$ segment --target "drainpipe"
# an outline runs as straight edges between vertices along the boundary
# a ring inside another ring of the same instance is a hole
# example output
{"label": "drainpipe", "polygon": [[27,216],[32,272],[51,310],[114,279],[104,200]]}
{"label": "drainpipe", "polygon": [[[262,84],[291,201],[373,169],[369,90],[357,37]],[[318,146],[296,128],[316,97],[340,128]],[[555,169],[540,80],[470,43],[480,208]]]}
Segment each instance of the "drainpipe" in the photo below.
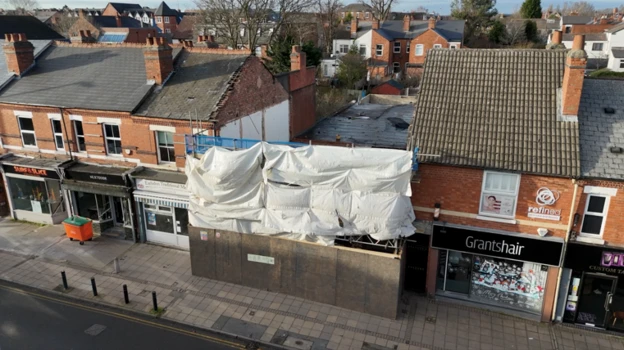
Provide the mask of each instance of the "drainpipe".
{"label": "drainpipe", "polygon": [[[576,202],[579,185],[576,179],[571,179],[574,186],[573,199],[571,205],[568,225],[562,253],[561,255],[563,259],[565,259],[565,255],[570,238],[574,222],[574,218],[576,206]],[[557,306],[563,270],[563,266],[561,266],[559,270],[556,286],[553,308],[552,316],[551,317],[551,321],[554,321],[556,316],[557,310]]]}

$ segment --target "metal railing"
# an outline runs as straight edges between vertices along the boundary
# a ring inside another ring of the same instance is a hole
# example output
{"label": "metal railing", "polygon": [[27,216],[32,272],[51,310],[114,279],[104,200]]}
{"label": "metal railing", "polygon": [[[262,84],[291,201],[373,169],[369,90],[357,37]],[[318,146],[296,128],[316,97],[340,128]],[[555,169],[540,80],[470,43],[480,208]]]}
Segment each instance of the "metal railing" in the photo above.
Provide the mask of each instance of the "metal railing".
{"label": "metal railing", "polygon": [[[211,147],[221,147],[235,150],[238,149],[247,149],[262,141],[251,139],[241,139],[203,135],[199,134],[200,135],[185,135],[186,153],[189,154],[203,154]],[[271,141],[270,144],[281,145],[285,145],[293,147],[298,147],[307,146],[308,144],[292,142],[287,142]]]}

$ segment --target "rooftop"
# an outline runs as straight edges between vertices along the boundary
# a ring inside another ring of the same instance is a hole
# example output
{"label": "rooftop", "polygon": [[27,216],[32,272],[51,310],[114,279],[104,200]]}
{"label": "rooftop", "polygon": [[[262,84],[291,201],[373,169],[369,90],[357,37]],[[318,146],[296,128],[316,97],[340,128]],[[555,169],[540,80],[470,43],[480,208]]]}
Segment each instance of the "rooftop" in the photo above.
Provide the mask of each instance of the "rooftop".
{"label": "rooftop", "polygon": [[323,119],[311,130],[301,137],[313,140],[328,141],[336,141],[336,135],[339,134],[343,143],[352,143],[358,146],[399,149],[406,150],[408,133],[407,129],[413,116],[414,106],[409,104],[403,105],[363,104],[356,104],[337,115]]}
{"label": "rooftop", "polygon": [[[583,34],[585,37],[585,41],[607,41],[607,34],[605,33],[586,33],[588,34]],[[562,39],[562,41],[568,41],[572,42],[574,39],[575,34],[563,34]]]}
{"label": "rooftop", "polygon": [[183,184],[187,183],[187,177],[185,173],[181,172],[168,171],[164,170],[149,168],[146,167],[141,170],[135,170],[132,174],[132,178],[147,179],[155,181],[169,182]]}
{"label": "rooftop", "polygon": [[563,16],[562,19],[562,23],[565,25],[584,24],[588,24],[592,22],[594,17],[590,16]]}
{"label": "rooftop", "polygon": [[[9,71],[6,62],[6,55],[0,53],[0,88],[1,88],[12,79],[15,75]],[[28,40],[33,44],[34,48],[34,55],[36,59],[47,46],[51,44],[51,40]],[[5,41],[4,39],[0,39],[0,46],[4,45]]]}
{"label": "rooftop", "polygon": [[31,16],[4,15],[0,17],[0,38],[4,38],[5,34],[18,33],[25,33],[27,38],[30,40],[64,40],[65,38],[35,17]]}
{"label": "rooftop", "polygon": [[[428,21],[410,21],[410,31],[407,32],[403,31],[403,20],[391,20],[380,23],[380,28],[378,32],[389,40],[400,38],[411,39],[418,37],[428,29]],[[465,20],[445,20],[443,21],[437,21],[436,24],[435,31],[449,41],[461,41],[463,37]],[[372,22],[360,22],[358,25],[357,37],[360,37],[372,29]]]}
{"label": "rooftop", "polygon": [[[94,16],[87,19],[92,22],[96,27],[117,27],[117,20],[116,16]],[[121,27],[128,28],[142,28],[142,23],[134,18],[127,16],[120,16],[121,23]]]}
{"label": "rooftop", "polygon": [[435,157],[421,156],[420,162],[505,170],[557,176],[574,177],[579,176],[578,122],[559,121],[558,115],[565,60],[567,50],[513,50],[469,49],[455,50],[431,49],[428,54],[420,92],[415,106],[416,110],[410,146],[419,147],[422,154],[439,155]]}
{"label": "rooftop", "polygon": [[[579,113],[579,124],[581,173],[582,177],[624,180],[624,80],[585,79],[583,89]],[[614,108],[614,114],[608,114],[604,108]],[[612,152],[613,147],[616,152]]]}

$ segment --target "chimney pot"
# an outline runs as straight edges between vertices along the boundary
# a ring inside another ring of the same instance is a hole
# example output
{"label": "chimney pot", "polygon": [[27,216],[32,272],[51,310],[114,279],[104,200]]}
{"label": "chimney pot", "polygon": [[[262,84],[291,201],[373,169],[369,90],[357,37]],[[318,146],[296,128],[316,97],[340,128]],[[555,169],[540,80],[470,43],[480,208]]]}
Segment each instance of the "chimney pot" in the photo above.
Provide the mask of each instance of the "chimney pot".
{"label": "chimney pot", "polygon": [[432,18],[429,18],[428,23],[428,29],[435,29],[436,25],[436,19],[434,17],[430,17]]}
{"label": "chimney pot", "polygon": [[296,45],[292,47],[292,52],[290,55],[291,67],[291,71],[301,71],[305,69],[306,67],[306,56],[305,52],[302,52],[300,46]]}
{"label": "chimney pot", "polygon": [[150,37],[146,39],[146,45],[143,50],[146,69],[147,81],[154,81],[157,85],[162,85],[166,78],[170,75],[173,70],[173,62],[172,49],[167,42],[165,42],[164,38],[156,38]]}
{"label": "chimney pot", "polygon": [[554,30],[552,35],[552,39],[551,40],[553,44],[561,44],[562,42],[562,31],[560,30]]}
{"label": "chimney pot", "polygon": [[350,32],[352,37],[354,37],[356,34],[358,29],[359,21],[357,18],[353,17],[351,23]]}
{"label": "chimney pot", "polygon": [[408,32],[410,30],[410,26],[411,20],[410,16],[406,15],[403,20],[403,30],[404,32]]}
{"label": "chimney pot", "polygon": [[372,24],[372,29],[374,30],[378,30],[380,27],[380,21],[377,19],[373,19]]}
{"label": "chimney pot", "polygon": [[584,50],[585,36],[583,35],[575,35],[573,41],[572,51],[573,50]]}
{"label": "chimney pot", "polygon": [[584,35],[574,35],[573,48],[568,53],[566,59],[562,88],[562,114],[565,116],[577,116],[579,108],[587,60],[587,53],[583,50],[584,44]]}

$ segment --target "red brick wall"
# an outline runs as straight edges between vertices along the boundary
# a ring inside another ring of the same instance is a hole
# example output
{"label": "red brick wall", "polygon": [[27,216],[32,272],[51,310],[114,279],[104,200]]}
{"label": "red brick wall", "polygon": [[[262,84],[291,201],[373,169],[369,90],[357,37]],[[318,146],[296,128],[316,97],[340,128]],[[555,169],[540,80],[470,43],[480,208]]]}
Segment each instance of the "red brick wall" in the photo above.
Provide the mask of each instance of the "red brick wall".
{"label": "red brick wall", "polygon": [[[424,63],[426,56],[428,50],[433,48],[434,44],[440,44],[444,48],[449,48],[449,44],[448,41],[433,30],[428,30],[411,41],[411,45],[409,59],[409,63]],[[421,44],[423,45],[423,56],[416,56],[416,45]]]}
{"label": "red brick wall", "polygon": [[[176,17],[174,16],[155,16],[155,23],[158,28],[163,32],[161,33],[167,33],[165,29],[169,29],[171,34],[173,34],[177,28],[177,24]],[[169,18],[169,23],[165,23],[165,17]],[[161,21],[162,22],[158,23],[158,19],[160,17]]]}
{"label": "red brick wall", "polygon": [[399,62],[401,71],[404,71],[407,63],[409,62],[409,55],[406,51],[406,47],[410,44],[410,40],[405,39],[394,40],[401,43],[401,48],[400,53],[394,53],[394,42],[391,43],[391,56],[390,65],[392,66],[394,62]]}
{"label": "red brick wall", "polygon": [[[433,209],[436,202],[440,203],[442,211],[440,220],[452,223],[516,232],[532,234],[537,234],[537,228],[547,225],[557,225],[556,228],[549,228],[549,235],[565,237],[573,195],[573,185],[571,179],[522,174],[521,178],[515,219],[521,222],[514,224],[503,223],[481,220],[474,217],[478,215],[484,171],[479,169],[465,168],[427,164],[420,164],[418,172],[421,182],[412,184],[412,202],[414,206]],[[542,187],[546,187],[553,191],[558,191],[560,195],[559,200],[552,206],[547,208],[561,209],[561,217],[559,221],[528,218],[528,206],[538,207],[535,201],[537,190]],[[430,212],[415,210],[417,219],[432,220],[434,215]],[[447,213],[445,211],[459,212],[460,214]]]}
{"label": "red brick wall", "polygon": [[372,95],[373,94],[392,95],[399,95],[401,94],[401,90],[389,84],[383,84],[377,86],[371,90]]}
{"label": "red brick wall", "polygon": [[[392,50],[391,43],[387,39],[382,36],[375,30],[372,31],[371,48],[371,56],[374,60],[378,60],[386,62],[390,62],[391,54]],[[383,54],[380,56],[376,56],[376,44],[383,44]]]}
{"label": "red brick wall", "polygon": [[575,213],[580,215],[577,225],[572,229],[577,232],[580,232],[587,202],[588,194],[583,193],[585,186],[591,186],[612,188],[617,190],[616,196],[611,196],[602,239],[608,242],[609,244],[624,245],[624,182],[593,180],[579,180],[578,199]]}
{"label": "red brick wall", "polygon": [[102,14],[104,16],[115,16],[119,14],[120,15],[114,7],[110,5],[110,2],[103,11]]}
{"label": "red brick wall", "polygon": [[79,35],[80,30],[87,30],[91,31],[91,35],[95,38],[98,38],[100,34],[100,30],[89,21],[85,18],[78,18],[74,24],[69,28],[68,33],[70,37]]}
{"label": "red brick wall", "polygon": [[230,121],[246,116],[270,107],[289,99],[289,95],[282,85],[278,82],[257,57],[249,57],[243,66],[237,80],[225,100],[221,102],[222,107],[217,115],[219,126],[223,125]]}
{"label": "red brick wall", "polygon": [[316,67],[308,67],[304,70],[294,71],[289,73],[290,105],[289,104],[290,114],[290,138],[295,137],[313,127],[316,122]]}

